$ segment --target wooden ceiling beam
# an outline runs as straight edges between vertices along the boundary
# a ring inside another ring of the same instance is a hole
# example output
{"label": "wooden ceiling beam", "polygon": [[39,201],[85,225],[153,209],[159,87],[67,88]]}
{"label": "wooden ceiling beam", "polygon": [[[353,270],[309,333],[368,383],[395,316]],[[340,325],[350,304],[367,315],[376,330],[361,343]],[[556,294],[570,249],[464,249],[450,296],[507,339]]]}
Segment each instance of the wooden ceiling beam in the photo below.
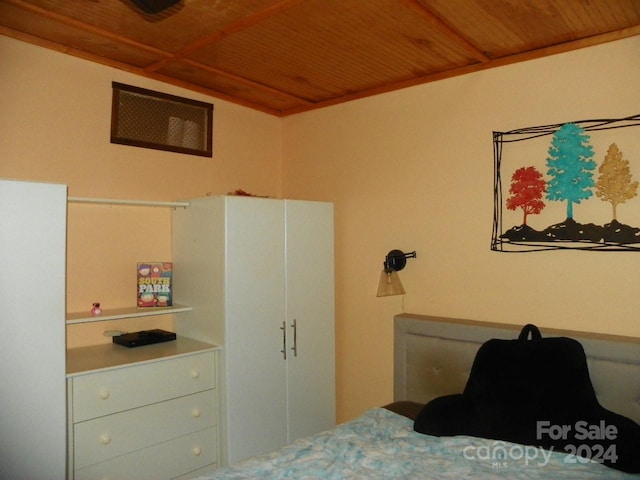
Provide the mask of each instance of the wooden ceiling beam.
{"label": "wooden ceiling beam", "polygon": [[63,45],[22,32],[16,31],[0,25],[0,34],[18,40],[82,59],[144,77],[224,100],[234,104],[240,105],[276,116],[283,116],[283,112],[248,100],[244,100],[209,88],[202,87],[154,72],[146,72],[144,69],[71,47]]}
{"label": "wooden ceiling beam", "polygon": [[131,46],[152,54],[163,57],[168,57],[172,54],[163,50],[132,40],[131,39],[100,28],[93,25],[70,18],[28,3],[22,0],[3,0],[7,3],[60,24],[86,31],[99,36],[127,45]]}
{"label": "wooden ceiling beam", "polygon": [[424,20],[426,21],[428,25],[446,36],[474,58],[483,63],[488,63],[492,61],[488,56],[469,41],[458,31],[451,27],[422,3],[418,0],[399,0],[402,4],[411,9]]}
{"label": "wooden ceiling beam", "polygon": [[178,62],[197,68],[245,85],[251,88],[275,95],[279,96],[279,97],[291,100],[302,105],[313,106],[314,102],[302,98],[265,85],[230,73],[213,67],[208,66],[192,60],[186,59],[182,59]]}
{"label": "wooden ceiling beam", "polygon": [[[86,23],[59,14],[28,3],[22,0],[5,0],[6,2],[31,13],[38,15],[58,23],[83,30],[102,37],[137,48],[164,57],[163,61],[155,63],[154,65],[163,65],[175,59],[171,53],[150,46],[110,32]],[[148,67],[144,68],[134,67],[64,45],[45,40],[40,40],[36,37],[0,27],[0,33],[51,49],[120,69],[139,74],[143,71],[151,74],[158,69]],[[259,91],[291,100],[301,105],[314,105],[310,101],[300,98],[233,74],[188,60],[183,58],[181,61],[196,67],[245,85]],[[255,24],[267,17],[300,3],[305,0],[284,0],[260,12],[247,16],[216,34],[223,34],[222,38],[229,34]],[[201,39],[180,52],[191,51],[201,47],[197,44],[204,39]],[[144,75],[153,78],[162,77],[163,81],[167,82],[167,77],[163,75]],[[188,84],[180,82],[169,82],[183,87],[190,88]],[[224,98],[225,96],[216,91],[216,96]],[[211,89],[202,89],[207,93],[211,93]],[[250,103],[252,108],[256,108],[255,104]],[[268,113],[274,113],[270,109]],[[203,45],[211,42],[207,41]]]}
{"label": "wooden ceiling beam", "polygon": [[146,71],[151,71],[158,70],[170,61],[180,59],[213,43],[220,41],[228,36],[255,25],[272,16],[294,7],[307,0],[282,0],[266,8],[246,16],[230,24],[224,28],[202,37],[174,53],[170,58],[162,60],[146,67]]}
{"label": "wooden ceiling beam", "polygon": [[[156,72],[146,72],[144,69],[71,47],[7,28],[0,24],[0,34],[12,38],[44,48],[124,71],[178,86],[190,90],[209,95],[271,114],[279,115],[279,111],[248,101],[243,102],[236,98],[206,87],[198,87],[191,83],[178,80]],[[182,62],[207,71],[245,85],[256,90],[296,102],[304,109],[313,106],[314,102],[297,97],[236,75],[188,60],[183,58]]]}
{"label": "wooden ceiling beam", "polygon": [[[376,95],[450,78],[502,66],[533,60],[619,40],[640,35],[640,24],[630,27],[559,44],[495,59],[487,63],[481,63],[456,68],[407,80],[369,89],[316,103],[313,109],[318,109]],[[311,108],[291,108],[282,113],[285,116],[300,113],[311,110]]]}

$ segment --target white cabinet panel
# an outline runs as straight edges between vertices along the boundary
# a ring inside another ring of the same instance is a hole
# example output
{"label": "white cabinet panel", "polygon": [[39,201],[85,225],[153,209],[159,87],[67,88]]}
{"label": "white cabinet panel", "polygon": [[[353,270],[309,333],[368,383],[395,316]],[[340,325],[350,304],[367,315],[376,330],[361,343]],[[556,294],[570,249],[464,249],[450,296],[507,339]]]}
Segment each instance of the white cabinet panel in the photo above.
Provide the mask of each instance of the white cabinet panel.
{"label": "white cabinet panel", "polygon": [[310,435],[333,426],[335,422],[335,328],[333,216],[332,204],[316,202],[286,201],[287,272],[286,289],[287,321],[290,333],[294,320],[296,327],[296,355],[292,354],[293,341],[289,342],[290,355],[287,364],[288,383],[288,442]]}
{"label": "white cabinet panel", "polygon": [[234,197],[227,199],[226,226],[226,247],[225,270],[226,274],[225,303],[226,313],[224,354],[226,362],[226,411],[228,423],[229,462],[235,462],[246,457],[271,450],[274,442],[286,444],[287,426],[286,412],[285,365],[283,354],[283,324],[285,317],[283,301],[285,285],[282,281],[285,269],[284,211],[283,201]]}
{"label": "white cabinet panel", "polygon": [[1,322],[4,341],[0,350],[0,402],[0,477],[7,480],[17,479],[44,480],[65,478],[66,468],[65,305],[66,185],[0,180],[0,303],[2,307]]}

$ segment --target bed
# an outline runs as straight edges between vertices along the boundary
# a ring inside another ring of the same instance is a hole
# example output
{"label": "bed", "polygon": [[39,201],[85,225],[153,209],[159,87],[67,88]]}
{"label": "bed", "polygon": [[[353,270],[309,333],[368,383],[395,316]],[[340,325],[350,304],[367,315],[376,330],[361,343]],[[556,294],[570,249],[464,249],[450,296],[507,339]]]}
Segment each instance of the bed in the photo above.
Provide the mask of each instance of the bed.
{"label": "bed", "polygon": [[[639,478],[639,474],[631,474],[582,458],[577,451],[574,455],[528,445],[464,435],[446,436],[427,435],[414,431],[414,420],[425,404],[437,398],[461,392],[465,388],[474,359],[481,345],[490,339],[512,339],[517,337],[522,325],[509,325],[409,314],[394,317],[394,402],[383,407],[371,409],[355,419],[312,437],[300,439],[282,449],[200,476],[199,480],[282,479],[462,479],[624,479]],[[545,337],[565,336],[578,340],[584,348],[593,387],[602,406],[640,424],[640,339],[547,329],[541,329]]]}

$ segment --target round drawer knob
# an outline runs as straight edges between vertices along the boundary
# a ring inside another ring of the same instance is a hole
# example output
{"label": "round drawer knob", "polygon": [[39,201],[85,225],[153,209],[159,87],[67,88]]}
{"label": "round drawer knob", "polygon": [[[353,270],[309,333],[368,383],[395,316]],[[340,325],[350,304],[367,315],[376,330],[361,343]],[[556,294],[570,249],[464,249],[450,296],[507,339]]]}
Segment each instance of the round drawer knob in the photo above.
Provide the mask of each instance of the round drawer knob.
{"label": "round drawer knob", "polygon": [[195,370],[193,372],[192,370],[191,376],[193,379],[197,379],[201,376],[200,375],[199,371]]}
{"label": "round drawer knob", "polygon": [[194,447],[192,451],[194,456],[200,456],[201,454],[201,448],[199,447]]}
{"label": "round drawer knob", "polygon": [[201,416],[201,410],[198,408],[194,408],[192,411],[192,417],[197,418]]}
{"label": "round drawer knob", "polygon": [[111,438],[110,435],[105,433],[100,436],[100,441],[103,445],[107,445],[111,442]]}
{"label": "round drawer knob", "polygon": [[110,393],[107,389],[103,388],[104,389],[101,389],[99,393],[99,397],[104,400],[108,399],[110,395]]}

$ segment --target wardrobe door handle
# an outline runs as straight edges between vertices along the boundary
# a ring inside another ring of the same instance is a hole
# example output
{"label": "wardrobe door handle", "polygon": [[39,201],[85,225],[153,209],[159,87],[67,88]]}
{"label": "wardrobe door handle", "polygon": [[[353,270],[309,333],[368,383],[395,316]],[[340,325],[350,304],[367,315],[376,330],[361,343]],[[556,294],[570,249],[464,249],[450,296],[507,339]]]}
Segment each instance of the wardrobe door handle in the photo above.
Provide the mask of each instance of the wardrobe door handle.
{"label": "wardrobe door handle", "polygon": [[287,356],[286,355],[286,323],[284,320],[281,327],[279,328],[282,330],[283,346],[282,350],[280,351],[283,355],[283,357],[286,361]]}
{"label": "wardrobe door handle", "polygon": [[296,319],[294,319],[292,325],[291,323],[291,327],[293,330],[293,343],[292,350],[294,354],[295,357],[297,357],[297,323]]}

